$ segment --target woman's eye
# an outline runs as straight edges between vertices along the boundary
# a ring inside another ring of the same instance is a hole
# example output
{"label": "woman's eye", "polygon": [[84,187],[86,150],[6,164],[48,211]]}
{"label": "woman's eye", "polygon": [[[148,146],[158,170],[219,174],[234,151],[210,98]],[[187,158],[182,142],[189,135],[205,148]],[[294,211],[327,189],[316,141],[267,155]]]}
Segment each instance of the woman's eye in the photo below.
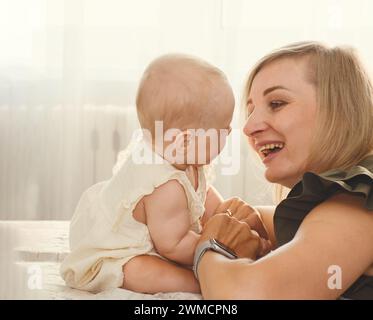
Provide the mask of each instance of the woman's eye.
{"label": "woman's eye", "polygon": [[286,102],[278,100],[275,100],[271,101],[269,105],[271,109],[276,109],[286,104]]}

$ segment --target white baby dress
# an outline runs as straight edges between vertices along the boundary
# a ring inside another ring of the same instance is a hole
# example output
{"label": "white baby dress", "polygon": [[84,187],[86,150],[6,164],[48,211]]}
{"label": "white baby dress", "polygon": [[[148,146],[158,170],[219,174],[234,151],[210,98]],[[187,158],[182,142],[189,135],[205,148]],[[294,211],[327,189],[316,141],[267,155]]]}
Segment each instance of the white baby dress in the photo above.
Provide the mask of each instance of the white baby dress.
{"label": "white baby dress", "polygon": [[[121,287],[123,283],[123,265],[134,256],[145,254],[156,254],[147,226],[133,218],[132,212],[138,203],[144,196],[152,193],[155,188],[170,180],[176,179],[183,187],[188,201],[191,229],[199,233],[201,231],[200,218],[205,212],[204,204],[208,187],[207,176],[208,166],[198,167],[198,187],[197,192],[193,187],[185,172],[175,168],[150,149],[142,138],[138,135],[118,157],[118,161],[113,170],[113,175],[109,180],[95,184],[83,193],[77,207],[70,224],[70,253],[63,262],[61,266],[61,274],[67,285],[74,288],[94,292],[98,292],[108,289]],[[142,160],[140,155],[146,153],[152,156],[151,162]]]}

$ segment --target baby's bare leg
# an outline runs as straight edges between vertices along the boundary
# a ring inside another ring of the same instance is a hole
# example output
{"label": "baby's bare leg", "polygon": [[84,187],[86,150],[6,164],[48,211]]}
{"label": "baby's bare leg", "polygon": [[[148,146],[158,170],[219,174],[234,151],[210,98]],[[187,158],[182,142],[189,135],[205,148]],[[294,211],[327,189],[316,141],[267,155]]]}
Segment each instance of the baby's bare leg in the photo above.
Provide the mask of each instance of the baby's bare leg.
{"label": "baby's bare leg", "polygon": [[144,293],[154,294],[160,292],[187,292],[200,293],[200,289],[199,284],[192,271],[164,260],[156,256],[146,255],[142,255],[133,258],[126,263],[123,267],[124,279],[122,287],[129,290]]}

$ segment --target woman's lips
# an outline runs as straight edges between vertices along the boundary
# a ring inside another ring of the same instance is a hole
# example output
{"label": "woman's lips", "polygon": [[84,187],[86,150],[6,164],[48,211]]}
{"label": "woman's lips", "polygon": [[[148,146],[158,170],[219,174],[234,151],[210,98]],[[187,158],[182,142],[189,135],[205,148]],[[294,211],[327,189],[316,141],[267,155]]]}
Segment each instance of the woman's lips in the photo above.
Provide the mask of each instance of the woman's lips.
{"label": "woman's lips", "polygon": [[262,160],[264,164],[266,164],[275,158],[283,149],[279,149],[270,153]]}

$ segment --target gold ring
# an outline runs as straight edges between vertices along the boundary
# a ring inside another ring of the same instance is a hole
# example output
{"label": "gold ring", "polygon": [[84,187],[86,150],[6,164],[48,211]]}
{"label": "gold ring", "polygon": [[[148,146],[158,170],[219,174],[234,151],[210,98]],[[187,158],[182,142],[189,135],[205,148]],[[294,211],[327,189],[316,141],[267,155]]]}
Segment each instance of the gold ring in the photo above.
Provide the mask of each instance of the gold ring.
{"label": "gold ring", "polygon": [[227,209],[226,212],[230,217],[232,217],[232,213],[230,209]]}

